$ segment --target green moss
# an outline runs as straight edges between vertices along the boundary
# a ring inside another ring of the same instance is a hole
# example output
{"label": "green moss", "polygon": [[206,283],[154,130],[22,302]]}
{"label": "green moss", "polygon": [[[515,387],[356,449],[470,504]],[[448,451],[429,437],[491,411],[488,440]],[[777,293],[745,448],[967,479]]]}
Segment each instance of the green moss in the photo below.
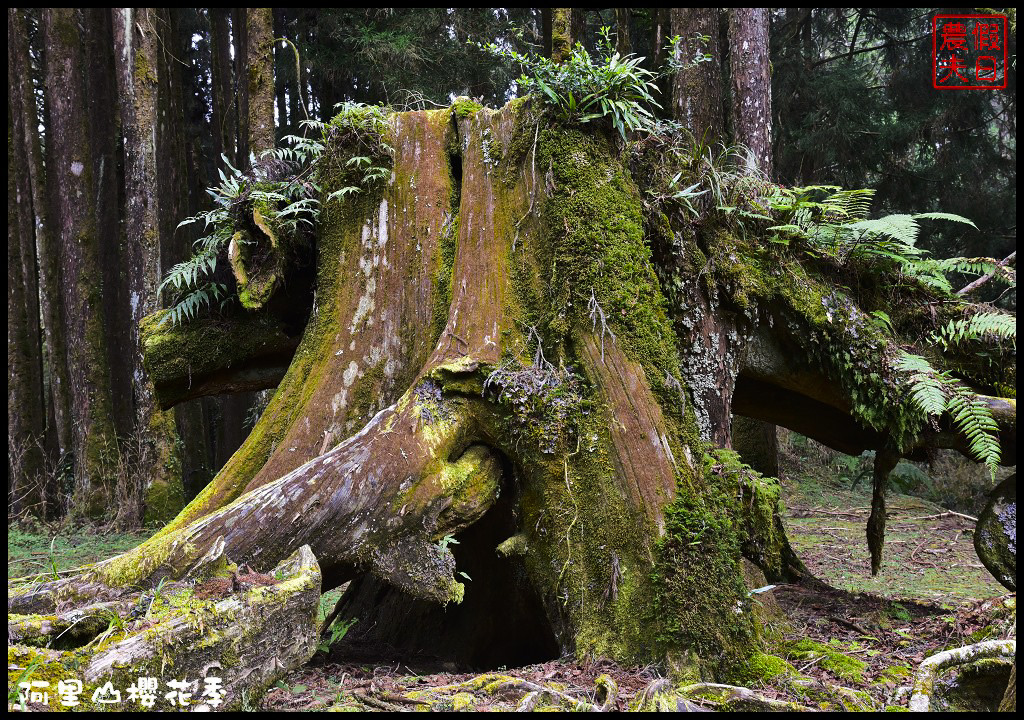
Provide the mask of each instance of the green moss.
{"label": "green moss", "polygon": [[381,385],[385,378],[385,367],[386,361],[382,361],[366,369],[354,382],[351,388],[351,400],[348,406],[347,419],[348,429],[354,431],[363,426],[379,408],[381,399],[379,394]]}
{"label": "green moss", "polygon": [[864,672],[868,666],[865,662],[845,654],[833,647],[819,643],[808,638],[803,638],[791,646],[788,653],[789,657],[801,660],[815,660],[821,657],[820,666],[841,680],[852,683],[861,684],[864,680]]}
{"label": "green moss", "polygon": [[527,554],[529,548],[527,537],[521,533],[508,538],[496,547],[496,551],[499,555],[504,557],[523,556]]}
{"label": "green moss", "polygon": [[149,435],[152,439],[156,454],[152,461],[155,469],[149,486],[145,492],[145,524],[163,524],[171,520],[186,505],[182,474],[181,456],[178,450],[177,433],[173,414],[169,411],[154,410],[149,420]]}
{"label": "green moss", "polygon": [[881,673],[875,683],[906,684],[906,681],[912,676],[913,672],[910,667],[903,665],[893,665],[885,668]]}
{"label": "green moss", "polygon": [[729,499],[717,489],[708,488],[699,499],[686,494],[679,497],[666,511],[666,531],[658,546],[658,558],[654,573],[657,592],[655,597],[657,640],[665,648],[681,647],[692,648],[717,677],[728,673],[730,668],[746,664],[748,654],[756,649],[756,634],[750,620],[749,603],[739,564],[740,536],[734,520],[728,515]]}
{"label": "green moss", "polygon": [[767,683],[778,677],[789,677],[798,675],[796,668],[781,657],[755,652],[735,674],[736,682],[740,684],[747,685],[758,683]]}
{"label": "green moss", "polygon": [[453,212],[442,228],[439,238],[437,265],[434,276],[434,285],[432,315],[432,344],[436,345],[447,324],[452,298],[452,277],[456,253],[459,222],[457,202],[453,202],[454,208]]}
{"label": "green moss", "polygon": [[468,117],[475,114],[483,109],[483,105],[464,96],[461,96],[456,98],[452,106],[455,115],[460,119]]}

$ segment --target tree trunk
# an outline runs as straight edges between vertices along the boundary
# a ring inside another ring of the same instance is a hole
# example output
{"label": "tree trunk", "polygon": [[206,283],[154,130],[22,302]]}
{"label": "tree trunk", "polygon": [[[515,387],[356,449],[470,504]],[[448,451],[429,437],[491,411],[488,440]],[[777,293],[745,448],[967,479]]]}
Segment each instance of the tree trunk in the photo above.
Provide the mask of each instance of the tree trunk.
{"label": "tree trunk", "polygon": [[[352,580],[341,607],[360,616],[359,642],[429,649],[474,663],[544,659],[568,652],[634,663],[663,662],[678,674],[725,677],[741,668],[759,643],[742,565],[749,559],[772,581],[801,573],[776,513],[780,487],[708,446],[728,447],[733,406],[744,404],[755,418],[780,406],[761,402],[759,388],[778,389],[830,409],[833,432],[847,438],[856,391],[828,364],[848,335],[819,317],[831,280],[783,271],[763,286],[736,286],[754,249],[726,231],[691,237],[675,231],[666,215],[652,217],[611,133],[554,125],[526,101],[514,101],[499,111],[452,109],[394,114],[382,136],[367,128],[333,135],[316,172],[325,194],[352,182],[351,158],[376,147],[374,163],[391,168],[391,180],[357,195],[326,201],[318,230],[316,302],[292,362],[252,434],[208,487],[167,527],[138,548],[69,578],[15,589],[8,603],[13,612],[39,612],[70,592],[123,598],[130,587],[150,588],[187,576],[213,554],[266,570],[307,544],[319,562],[327,589]],[[220,340],[199,342],[204,328],[162,326],[151,316],[142,334],[153,378],[179,376],[174,360],[204,362],[206,383],[266,352],[250,328],[270,317],[269,306],[220,321]],[[863,361],[878,362],[891,348],[878,332],[869,337],[877,351]],[[873,441],[896,428],[898,417],[868,436]]]}
{"label": "tree trunk", "polygon": [[725,138],[725,128],[723,108],[721,51],[719,45],[719,8],[671,8],[672,33],[681,37],[679,51],[683,54],[681,59],[691,64],[697,55],[710,54],[710,61],[701,62],[674,75],[672,93],[672,110],[675,118],[689,128],[696,138],[710,148]]}
{"label": "tree trunk", "polygon": [[616,51],[623,57],[633,52],[631,23],[632,24],[631,12],[629,8],[615,8],[616,30]]}
{"label": "tree trunk", "polygon": [[143,317],[157,311],[160,306],[158,289],[161,277],[156,138],[159,82],[156,74],[159,65],[155,13],[147,9],[119,8],[114,13],[114,42],[124,146],[125,166],[124,172],[125,198],[123,217],[125,267],[130,286],[130,340],[127,346],[130,360],[134,418],[132,451],[140,468],[131,487],[121,489],[117,522],[125,526],[136,526],[146,521],[169,520],[184,504],[178,438],[172,415],[157,408],[152,383],[143,366],[139,328]]}
{"label": "tree trunk", "polygon": [[74,9],[50,9],[43,12],[43,32],[46,44],[46,84],[51,103],[48,154],[49,189],[55,199],[59,245],[61,299],[66,319],[67,363],[71,392],[76,510],[90,516],[100,516],[110,511],[119,453],[114,429],[102,297],[102,274],[100,264],[100,240],[97,229],[97,184],[94,178],[97,162],[91,151],[87,108],[84,85],[84,53],[79,42],[83,29]]}
{"label": "tree trunk", "polygon": [[275,98],[273,39],[273,20],[271,8],[248,8],[246,12],[246,81],[247,125],[250,152],[259,157],[260,153],[275,146],[274,102]]}
{"label": "tree trunk", "polygon": [[[19,115],[14,120],[16,128],[23,128],[16,135],[21,137],[24,145],[25,166],[31,188],[31,207],[38,261],[40,306],[44,340],[47,396],[47,445],[53,447],[60,459],[72,452],[70,391],[65,344],[64,320],[61,306],[58,240],[51,222],[51,196],[47,189],[39,134],[30,130],[40,124],[36,107],[28,45],[28,30],[23,11],[12,9],[8,10],[9,36],[8,51],[12,93],[17,93],[11,104],[11,110]],[[56,488],[51,488],[51,510],[59,511]]]}
{"label": "tree trunk", "polygon": [[236,150],[237,133],[235,84],[231,56],[231,30],[229,24],[229,11],[224,8],[209,8],[211,28],[212,120],[214,133],[216,160],[219,164],[222,154],[237,168]]}
{"label": "tree trunk", "polygon": [[767,175],[771,175],[772,170],[771,139],[771,90],[768,46],[769,10],[764,8],[733,8],[730,12],[729,35],[733,101],[733,129],[736,141],[750,148],[752,164]]}
{"label": "tree trunk", "polygon": [[42,352],[38,298],[36,256],[30,183],[25,160],[21,104],[16,85],[13,85],[8,112],[9,129],[8,174],[8,400],[8,512],[18,517],[27,512],[45,519],[47,492],[44,471],[45,457],[44,453],[45,413],[43,386]]}
{"label": "tree trunk", "polygon": [[126,265],[121,240],[122,176],[121,131],[111,9],[107,8],[91,8],[82,12],[84,35],[85,99],[88,110],[89,143],[94,164],[96,230],[99,244],[99,265],[101,272],[101,292],[110,389],[111,416],[118,438],[127,438],[133,433],[134,424],[132,376],[133,370],[132,354],[123,352],[124,347],[130,347],[133,321],[130,315],[130,278],[125,271]]}
{"label": "tree trunk", "polygon": [[[289,117],[289,108],[286,95],[287,85],[285,79],[289,74],[284,68],[290,63],[294,64],[294,57],[289,46],[275,43],[276,48],[274,73],[277,80],[275,94],[278,122],[281,134],[295,134],[298,118],[294,116]],[[284,8],[274,8],[273,13],[273,38],[285,37],[284,17],[285,13]]]}

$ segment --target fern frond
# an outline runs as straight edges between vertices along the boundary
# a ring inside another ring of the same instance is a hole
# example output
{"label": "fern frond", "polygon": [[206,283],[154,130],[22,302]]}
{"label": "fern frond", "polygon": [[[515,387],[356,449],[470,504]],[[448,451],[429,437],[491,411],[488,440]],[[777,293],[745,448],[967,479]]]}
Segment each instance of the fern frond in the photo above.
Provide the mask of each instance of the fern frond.
{"label": "fern frond", "polygon": [[938,212],[930,212],[912,215],[915,220],[926,219],[931,219],[944,220],[966,224],[977,230],[978,228],[974,223],[968,219],[962,216],[950,213]]}
{"label": "fern frond", "polygon": [[902,351],[895,364],[897,370],[909,375],[911,386],[910,399],[914,406],[929,416],[936,418],[947,412],[956,428],[967,438],[970,451],[993,472],[999,462],[1001,449],[998,438],[998,426],[983,399],[961,383],[934,369],[925,358]]}
{"label": "fern frond", "polygon": [[951,320],[932,335],[933,339],[946,347],[974,341],[995,338],[1010,341],[1015,347],[1016,331],[1016,317],[1007,313],[983,312],[966,319],[959,319]]}
{"label": "fern frond", "polygon": [[872,220],[864,220],[845,226],[850,230],[860,233],[863,239],[871,240],[876,239],[880,236],[890,238],[901,245],[911,248],[916,244],[919,228],[914,216],[903,214],[895,214]]}
{"label": "fern frond", "polygon": [[911,397],[917,407],[930,416],[939,416],[946,410],[945,381],[924,357],[903,352],[896,364],[896,370],[910,375],[911,389]]}
{"label": "fern frond", "polygon": [[971,452],[993,471],[1000,461],[1000,445],[998,439],[998,426],[993,418],[990,410],[981,398],[958,383],[953,386],[954,392],[947,406],[955,426],[967,437]]}

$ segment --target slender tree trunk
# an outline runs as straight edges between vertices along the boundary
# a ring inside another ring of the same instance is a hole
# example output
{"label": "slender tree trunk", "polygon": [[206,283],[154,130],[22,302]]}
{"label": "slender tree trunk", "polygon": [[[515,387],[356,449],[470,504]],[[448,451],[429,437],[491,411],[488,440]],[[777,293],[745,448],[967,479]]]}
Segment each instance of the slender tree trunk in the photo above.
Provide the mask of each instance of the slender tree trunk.
{"label": "slender tree trunk", "polygon": [[742,460],[764,476],[779,478],[780,470],[777,427],[773,424],[737,415],[733,417],[732,432],[732,448],[740,454]]}
{"label": "slender tree trunk", "polygon": [[8,168],[8,402],[8,512],[16,516],[26,512],[46,518],[45,458],[44,454],[45,412],[42,369],[42,353],[30,183],[24,155],[23,125],[15,123],[14,117],[23,115],[17,85],[11,85],[10,90],[8,116],[9,133]]}
{"label": "slender tree trunk", "polygon": [[697,139],[712,147],[725,137],[722,90],[721,53],[718,40],[718,8],[671,8],[672,33],[682,38],[679,47],[684,62],[692,63],[698,55],[709,54],[712,60],[698,63],[676,74],[673,83],[672,101],[673,115],[680,122],[687,126]]}
{"label": "slender tree trunk", "polygon": [[[652,69],[656,70],[665,66],[667,55],[666,47],[671,34],[671,16],[669,8],[658,8],[652,11],[653,21],[653,28],[650,36],[651,44],[649,48],[648,57],[652,59]],[[659,90],[659,97],[665,99],[660,103],[664,106],[672,103],[672,86],[674,82],[674,78],[662,76],[657,82]],[[672,113],[671,105],[667,112]]]}
{"label": "slender tree trunk", "polygon": [[616,49],[620,56],[624,56],[633,52],[632,33],[632,18],[630,8],[615,8],[616,28]]}
{"label": "slender tree trunk", "polygon": [[237,166],[236,151],[237,133],[235,85],[231,55],[231,32],[228,9],[223,8],[209,8],[211,28],[212,118],[214,133],[214,142],[218,164],[223,153],[233,165]]}
{"label": "slender tree trunk", "polygon": [[570,36],[571,44],[574,45],[578,42],[585,45],[586,35],[586,9],[582,8],[570,8]]}
{"label": "slender tree trunk", "polygon": [[[768,176],[772,171],[771,116],[771,87],[769,74],[768,35],[768,11],[763,9],[746,9],[734,8],[730,13],[729,35],[732,81],[732,109],[734,141],[750,148],[757,168]],[[740,453],[744,461],[766,476],[779,477],[779,457],[777,429],[775,425],[751,418],[737,416],[733,423],[732,447]]]}
{"label": "slender tree trunk", "polygon": [[[298,118],[288,114],[287,85],[286,78],[291,75],[286,69],[290,61],[294,66],[294,58],[290,47],[275,42],[275,76],[278,80],[276,84],[276,103],[280,135],[294,133],[294,125],[297,125]],[[273,38],[284,37],[285,33],[283,8],[274,8],[273,13]]]}
{"label": "slender tree trunk", "polygon": [[[31,188],[31,201],[39,275],[39,298],[43,327],[47,396],[47,445],[53,447],[60,458],[72,452],[71,407],[62,305],[58,242],[55,226],[51,225],[51,196],[48,192],[39,133],[35,130],[40,124],[36,106],[28,43],[29,34],[24,12],[11,8],[8,12],[8,50],[11,90],[17,94],[17,103],[12,101],[12,111],[17,111],[21,118],[15,118],[16,126],[20,126],[28,177]],[[44,126],[51,128],[48,120]]]}
{"label": "slender tree trunk", "polygon": [[99,241],[99,261],[102,274],[102,296],[105,340],[108,356],[113,423],[118,437],[127,438],[133,430],[132,389],[132,357],[122,349],[130,346],[129,287],[130,279],[126,273],[120,238],[123,173],[120,139],[120,117],[116,110],[118,104],[111,11],[107,8],[90,8],[81,13],[85,29],[85,97],[88,109],[88,123],[94,166],[97,234]]}
{"label": "slender tree trunk", "polygon": [[250,151],[258,156],[262,152],[275,146],[274,102],[275,94],[273,48],[273,20],[271,8],[248,8],[246,12],[246,44],[247,124]]}
{"label": "slender tree trunk", "polygon": [[544,56],[549,58],[553,57],[552,53],[553,13],[553,8],[541,8],[541,30],[543,50]]}
{"label": "slender tree trunk", "polygon": [[249,112],[249,89],[247,60],[248,36],[247,9],[233,8],[231,18],[237,115],[236,119],[237,127],[238,167],[244,169],[248,168],[250,151]]}
{"label": "slender tree trunk", "polygon": [[563,62],[570,56],[573,44],[573,38],[571,32],[571,8],[551,8],[551,58],[556,62]]}
{"label": "slender tree trunk", "polygon": [[143,8],[119,8],[114,11],[114,43],[125,156],[125,198],[123,232],[126,271],[130,282],[129,321],[130,340],[126,347],[132,365],[131,374],[135,441],[130,450],[139,455],[133,459],[139,466],[134,487],[123,490],[120,496],[118,522],[123,525],[138,525],[141,521],[169,520],[184,504],[177,435],[172,414],[157,408],[151,382],[143,366],[139,326],[143,317],[157,311],[160,306],[158,287],[162,277],[157,174],[158,45],[155,11]]}
{"label": "slender tree trunk", "polygon": [[75,478],[76,485],[74,503],[78,512],[97,517],[109,512],[113,497],[118,448],[113,420],[100,265],[100,245],[96,216],[99,201],[94,173],[96,162],[91,150],[84,77],[84,52],[79,40],[85,30],[75,10],[49,8],[43,12],[43,33],[47,47],[46,84],[51,103],[48,154],[49,189],[55,198],[63,306],[66,318],[67,362],[71,392]]}
{"label": "slender tree trunk", "polygon": [[730,12],[729,36],[732,85],[733,130],[736,141],[747,146],[751,152],[751,160],[759,170],[769,175],[772,171],[771,117],[771,91],[768,44],[769,40],[769,10],[764,8],[733,8]]}
{"label": "slender tree trunk", "polygon": [[[180,37],[179,9],[158,9],[150,12],[157,35],[157,89],[156,161],[159,171],[156,177],[160,259],[161,270],[191,257],[193,236],[188,228],[177,228],[179,221],[199,210],[193,203],[196,169],[190,162],[188,126],[185,108],[185,69],[180,60],[189,39]],[[181,455],[183,483],[202,485],[212,476],[214,435],[210,427],[210,417],[215,400],[198,400],[174,408],[176,431],[182,442]]]}

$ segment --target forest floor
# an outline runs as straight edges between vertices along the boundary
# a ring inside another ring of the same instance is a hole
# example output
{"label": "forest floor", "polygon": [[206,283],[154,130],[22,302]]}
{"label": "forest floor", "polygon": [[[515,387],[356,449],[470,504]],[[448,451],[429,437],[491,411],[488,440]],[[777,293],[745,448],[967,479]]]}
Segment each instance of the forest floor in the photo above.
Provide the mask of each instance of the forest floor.
{"label": "forest floor", "polygon": [[[870,481],[851,487],[857,468],[847,459],[846,473],[812,444],[786,442],[783,455],[784,519],[794,549],[814,575],[832,586],[783,585],[756,597],[766,608],[760,616],[767,646],[743,684],[763,697],[823,709],[906,709],[910,679],[922,661],[935,652],[984,640],[1015,636],[1015,599],[980,565],[972,545],[973,522],[919,497],[890,493],[883,570],[871,577],[864,530],[870,506]],[[533,689],[548,688],[556,692],[530,695],[539,706],[586,709],[592,704],[621,709],[635,707],[644,697],[644,690],[663,677],[656,667],[628,668],[603,660],[582,663],[568,657],[526,667],[494,669],[488,674],[458,672],[456,667],[392,658],[347,657],[319,652],[312,662],[278,682],[262,702],[269,710],[514,710]],[[8,529],[8,576],[51,572],[102,559],[134,546],[150,533],[105,535],[66,529],[53,536],[43,526]],[[599,679],[606,674],[618,685],[609,700]],[[320,617],[326,616],[339,594],[324,594]]]}

